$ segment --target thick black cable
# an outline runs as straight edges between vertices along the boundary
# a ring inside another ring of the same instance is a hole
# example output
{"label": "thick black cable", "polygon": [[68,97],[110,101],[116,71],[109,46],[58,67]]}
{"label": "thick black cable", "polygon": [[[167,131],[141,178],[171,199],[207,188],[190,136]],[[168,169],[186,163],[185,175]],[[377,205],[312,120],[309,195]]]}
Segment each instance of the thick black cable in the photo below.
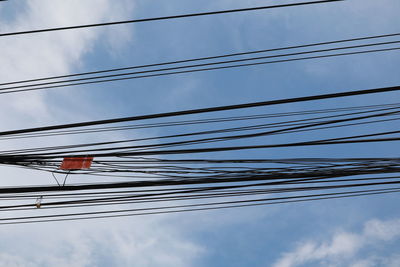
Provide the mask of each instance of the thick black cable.
{"label": "thick black cable", "polygon": [[[0,188],[0,194],[15,194],[24,193],[41,192],[64,191],[73,191],[102,189],[144,187],[165,186],[190,185],[195,185],[217,183],[236,182],[234,183],[265,180],[278,175],[273,173],[268,176],[264,174],[260,176],[255,176],[231,177],[211,178],[189,179],[171,179],[157,180],[135,181],[112,183],[82,184],[84,185],[66,185],[62,187],[56,186],[41,186],[19,187]],[[279,179],[290,178],[296,178],[301,179],[307,177],[319,177],[323,174],[324,177],[338,177],[367,174],[383,173],[383,169],[366,170],[364,172],[359,169],[354,170],[329,172],[328,174],[324,172],[300,173],[279,174]],[[392,167],[386,169],[386,172],[394,173],[399,172],[400,167]],[[268,182],[262,185],[275,185],[283,182],[282,181],[278,182]]]}
{"label": "thick black cable", "polygon": [[[14,224],[25,223],[59,221],[75,220],[90,219],[108,218],[115,217],[132,216],[147,215],[164,214],[182,212],[208,210],[212,210],[228,208],[233,208],[254,206],[267,205],[299,202],[315,200],[330,199],[359,196],[371,195],[378,194],[399,192],[400,190],[395,190],[391,191],[387,191],[371,193],[350,193],[343,192],[342,196],[336,196],[341,193],[319,194],[303,196],[297,196],[287,197],[287,199],[297,199],[295,200],[286,200],[273,202],[261,203],[253,203],[256,202],[261,202],[264,200],[256,200],[230,201],[233,203],[243,203],[254,202],[251,204],[246,204],[232,205],[216,207],[198,208],[194,209],[174,210],[154,212],[150,212],[130,214],[108,215],[88,217],[81,217],[58,219],[49,220],[12,222],[0,223],[1,224]],[[29,216],[22,217],[4,218],[0,219],[3,221],[7,220],[12,221],[43,218],[56,218],[70,216],[75,216],[70,214],[62,214],[60,215]],[[177,208],[173,206],[171,207],[165,207],[147,208],[147,210],[155,210],[170,209]],[[203,204],[192,204],[193,207],[204,205],[203,206],[217,205],[219,204],[208,203]],[[105,211],[94,214],[102,214],[106,213]],[[135,209],[139,211],[144,209]],[[183,206],[190,206],[188,205],[180,205]],[[323,197],[325,196],[331,196],[329,197]]]}
{"label": "thick black cable", "polygon": [[72,221],[78,220],[97,219],[108,218],[127,217],[136,216],[153,215],[166,214],[186,212],[200,211],[213,210],[232,208],[249,207],[254,206],[261,206],[279,204],[292,203],[296,203],[309,201],[333,199],[362,196],[392,193],[400,192],[400,190],[392,190],[394,191],[378,192],[376,193],[352,194],[341,196],[324,197],[293,200],[275,202],[265,203],[254,203],[250,204],[236,205],[217,207],[211,207],[194,209],[178,210],[167,211],[151,212],[143,213],[127,214],[111,215],[97,216],[78,218],[65,218],[61,219],[41,220],[32,220],[28,221],[12,222],[0,223],[0,225],[11,225],[33,223],[49,222]]}
{"label": "thick black cable", "polygon": [[[371,136],[386,135],[400,132],[400,131],[392,131],[388,132],[384,132],[364,135],[350,136],[338,138],[324,139],[290,143],[273,144],[263,145],[241,146],[214,147],[204,148],[183,149],[169,150],[154,150],[144,151],[122,152],[100,153],[89,154],[91,156],[96,158],[113,157],[134,156],[157,155],[187,154],[198,153],[230,151],[253,149],[276,148],[288,147],[307,146],[338,144],[351,144],[360,143],[383,142],[388,142],[399,141],[400,137],[353,140],[345,140],[347,139],[351,139]],[[38,154],[28,154],[21,156],[14,156],[10,155],[4,156],[0,156],[0,161],[4,164],[11,163],[16,160],[23,161],[39,160],[61,158],[68,157],[71,155],[65,154],[60,154],[47,156]],[[89,155],[87,154],[79,154],[74,157],[84,157]]]}
{"label": "thick black cable", "polygon": [[395,103],[391,104],[387,104],[364,106],[359,106],[342,108],[311,110],[296,112],[277,113],[253,115],[230,117],[223,117],[207,119],[195,120],[175,121],[156,123],[141,124],[120,126],[91,128],[89,129],[79,130],[53,131],[49,133],[26,134],[14,135],[11,137],[0,137],[0,140],[5,140],[25,138],[44,137],[64,135],[75,134],[94,133],[111,131],[128,130],[144,129],[162,127],[180,126],[187,125],[200,124],[224,122],[270,118],[313,114],[339,112],[373,108],[396,107],[400,107],[400,103]]}
{"label": "thick black cable", "polygon": [[[340,187],[326,187],[328,188],[321,187],[299,188],[293,188],[293,190],[282,190],[282,192],[274,192],[274,190],[266,189],[235,190],[223,191],[215,191],[199,194],[179,195],[175,196],[145,197],[146,198],[131,196],[125,196],[122,198],[110,198],[102,200],[89,199],[73,201],[51,202],[46,202],[41,204],[41,209],[47,210],[52,209],[80,208],[85,207],[107,206],[112,205],[142,204],[145,203],[157,203],[162,202],[179,201],[196,200],[205,199],[241,197],[260,195],[264,195],[274,193],[280,194],[290,192],[313,191],[327,189],[350,188],[346,186]],[[1,206],[0,211],[16,211],[36,209],[36,204],[24,204],[22,205],[17,205]],[[358,191],[361,192],[371,192],[393,190],[400,190],[399,186],[394,188],[373,189]],[[334,181],[319,181],[322,182],[336,182]],[[341,194],[339,191],[332,194]],[[368,178],[374,181],[375,178]],[[347,180],[351,181],[353,179],[345,179]],[[357,179],[361,181],[366,179]],[[309,183],[313,183],[311,180]],[[281,197],[277,198],[281,200]]]}
{"label": "thick black cable", "polygon": [[[121,140],[105,142],[88,143],[71,145],[56,146],[35,148],[16,150],[0,151],[1,155],[21,153],[37,152],[55,150],[87,147],[109,145],[133,142],[144,141],[149,140],[170,138],[191,136],[209,134],[223,133],[241,131],[256,130],[269,128],[286,127],[292,126],[290,128],[286,128],[259,134],[259,135],[272,134],[300,132],[295,129],[308,128],[326,124],[333,124],[341,122],[371,118],[398,114],[398,111],[351,118],[332,121],[324,121],[316,123],[303,123],[306,121],[312,121],[330,118],[334,118],[381,111],[394,110],[398,109],[398,107],[390,107],[387,108],[363,111],[334,115],[315,117],[304,119],[295,120],[272,123],[238,127],[214,130],[187,133],[163,136],[151,137],[136,139]],[[139,148],[146,147],[144,148],[163,146],[171,144],[154,144],[156,145],[135,146],[115,147],[99,149],[85,150],[78,150],[68,151],[68,153],[78,153],[121,149],[132,148]],[[218,138],[228,139],[236,136],[225,136]],[[334,127],[341,127],[344,125],[331,126]],[[324,129],[327,127],[314,128],[317,129]],[[209,138],[207,139],[201,139],[202,141],[207,140],[212,140]],[[363,122],[366,123],[372,123],[375,121]],[[191,142],[196,141],[200,141],[198,140],[191,140]],[[310,131],[314,129],[306,129]]]}
{"label": "thick black cable", "polygon": [[[79,150],[62,151],[42,153],[40,156],[58,155],[64,153],[72,154],[81,153],[85,153],[89,154],[94,152],[118,150],[134,149],[138,151],[137,149],[145,149],[165,147],[173,147],[183,145],[205,143],[234,140],[245,138],[249,138],[288,133],[300,132],[300,129],[307,130],[313,130],[312,127],[351,121],[357,120],[361,120],[383,116],[399,114],[399,111],[388,112],[343,119],[329,120],[320,122],[296,125],[281,129],[260,132],[248,134],[223,136],[189,140],[164,143],[141,145],[125,146],[102,148]],[[132,140],[122,141],[104,142],[56,147],[49,147],[41,149],[40,148],[28,149],[19,151],[3,152],[1,153],[18,153],[41,152],[56,149],[63,149],[85,147],[95,145],[116,144],[126,142],[131,142]],[[199,132],[150,138],[145,138],[142,140],[160,139],[165,138],[189,136],[223,132],[231,132],[226,130],[210,130],[212,131]],[[363,112],[359,112],[351,114],[345,114],[345,116],[360,113],[365,113],[370,111]],[[263,127],[259,127],[259,129],[263,129]],[[25,154],[18,154],[22,156]],[[138,141],[137,139],[132,141]],[[31,156],[36,154],[30,154]]]}
{"label": "thick black cable", "polygon": [[380,93],[398,91],[400,90],[400,86],[394,86],[388,87],[370,89],[326,94],[308,96],[274,100],[241,104],[214,107],[179,111],[136,116],[102,120],[57,125],[41,127],[30,128],[0,132],[0,136],[47,131],[54,130],[90,126],[108,124],[123,122],[143,120],[159,118],[171,117],[204,113],[232,110],[265,106],[311,101],[336,98],[363,95]]}
{"label": "thick black cable", "polygon": [[[102,196],[115,197],[126,196],[130,194],[144,193],[151,192],[174,192],[178,194],[187,190],[199,189],[199,187],[184,187],[186,188],[164,189],[155,189],[145,190],[143,189],[139,190],[117,191],[95,192],[67,193],[69,194],[42,194],[26,195],[0,196],[0,198],[6,200],[11,199],[36,199],[42,195],[45,199],[76,198],[87,198],[90,196]],[[319,183],[329,183],[342,182],[357,181],[380,180],[396,179],[400,178],[399,176],[391,176],[389,177],[360,178],[345,179],[323,180],[316,181]],[[213,190],[213,192],[224,192],[228,188],[241,188],[244,186],[248,187],[248,185],[244,185],[242,186],[222,187],[218,186],[208,187],[200,187],[204,189],[203,191]],[[301,183],[316,183],[313,181],[304,181]],[[258,184],[254,184],[250,185],[256,187],[261,186]],[[231,192],[232,190],[228,191]]]}

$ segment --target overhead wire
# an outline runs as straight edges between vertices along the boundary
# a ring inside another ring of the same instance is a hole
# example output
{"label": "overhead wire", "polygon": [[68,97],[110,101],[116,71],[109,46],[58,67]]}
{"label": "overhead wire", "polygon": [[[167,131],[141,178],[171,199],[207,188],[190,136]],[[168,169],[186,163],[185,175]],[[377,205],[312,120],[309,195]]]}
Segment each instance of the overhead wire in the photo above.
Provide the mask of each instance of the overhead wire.
{"label": "overhead wire", "polygon": [[232,105],[220,106],[205,108],[194,109],[171,112],[159,113],[111,119],[64,124],[40,127],[22,129],[16,130],[4,131],[0,132],[0,136],[7,136],[21,134],[41,132],[47,131],[91,126],[135,121],[161,118],[174,117],[178,116],[198,114],[214,112],[235,110],[249,108],[261,107],[284,104],[304,102],[328,99],[339,98],[344,97],[365,95],[381,93],[398,91],[400,90],[400,86],[393,86],[391,87],[385,87],[379,88],[340,92],[317,95],[290,98],[256,102]]}
{"label": "overhead wire", "polygon": [[[7,201],[0,208],[0,212],[34,211],[35,215],[0,217],[0,224],[19,224],[162,214],[267,205],[394,193],[400,192],[400,175],[399,158],[273,159],[223,159],[194,159],[187,156],[196,153],[209,153],[252,149],[285,148],[289,147],[400,141],[400,131],[391,129],[382,131],[330,137],[321,136],[317,139],[305,141],[275,142],[236,146],[229,143],[225,146],[204,147],[203,145],[223,141],[238,141],[280,134],[300,133],[398,120],[399,104],[387,104],[318,110],[317,112],[330,114],[323,116],[314,116],[312,111],[263,114],[149,123],[108,127],[102,125],[210,113],[276,105],[398,91],[400,86],[388,87],[299,97],[266,101],[101,120],[22,129],[0,132],[0,139],[27,138],[150,128],[172,126],[211,124],[265,119],[275,117],[280,119],[287,116],[312,116],[299,119],[237,126],[225,126],[213,129],[189,131],[153,137],[29,148],[0,151],[0,164],[54,173],[71,173],[60,169],[61,160],[66,158],[95,157],[92,167],[86,170],[72,170],[76,174],[113,176],[129,180],[113,182],[95,182],[76,184],[64,184],[52,185],[5,187],[0,188],[0,199]],[[400,50],[395,47],[302,57],[270,61],[235,64],[235,63],[334,51],[395,44],[400,42],[396,40],[314,50],[204,63],[57,81],[49,80],[160,66],[291,49],[396,36],[400,34],[392,34],[252,51],[119,68],[1,83],[0,94],[96,83],[188,73],[332,57]],[[274,8],[336,2],[345,0],[326,0],[188,14],[135,20],[62,27],[0,34],[6,36],[151,21],[210,15]],[[109,147],[115,144],[183,137],[193,139]],[[163,155],[186,155],[184,159],[162,158]],[[77,212],[62,211],[71,208],[86,209]],[[253,131],[242,134],[227,134],[241,131]],[[181,146],[190,146],[185,149],[167,149]],[[198,135],[217,135],[194,139]],[[348,191],[349,188],[359,188],[363,190]],[[119,205],[135,205],[122,209]],[[159,158],[143,157],[153,154]],[[225,201],[214,200],[220,198],[230,198]],[[54,208],[62,212],[50,213]],[[269,195],[262,198],[253,198],[261,195]],[[34,84],[24,84],[30,82],[41,82]],[[304,192],[316,192],[311,195]]]}
{"label": "overhead wire", "polygon": [[[208,63],[186,66],[174,67],[156,70],[150,70],[140,71],[133,73],[106,75],[100,78],[105,78],[113,76],[135,75],[127,77],[98,80],[92,81],[85,81],[81,82],[57,85],[42,86],[38,85],[25,85],[2,88],[0,90],[0,94],[14,93],[57,88],[80,85],[94,84],[106,82],[111,82],[128,80],[146,78],[157,77],[180,74],[227,69],[263,65],[298,61],[343,56],[371,53],[384,52],[400,50],[400,47],[392,47],[388,48],[357,51],[323,55],[303,57],[260,62],[236,64],[223,66],[190,69],[195,67],[219,64],[227,64],[226,62]],[[259,57],[259,58],[235,60],[231,60],[231,62],[235,62],[253,60],[258,60],[266,57]],[[87,78],[74,79],[76,80],[74,81],[83,80],[100,79],[98,77],[91,77]],[[45,84],[65,83],[70,81],[56,81],[54,82],[43,83]],[[146,73],[161,72],[162,73],[136,75],[142,73]],[[183,69],[180,71],[170,71],[168,70]],[[274,56],[265,56],[268,57],[276,57]],[[398,43],[398,41],[393,42],[394,43]],[[281,56],[287,56],[286,54]],[[315,51],[311,53],[316,53]],[[184,70],[188,68],[189,70]]]}
{"label": "overhead wire", "polygon": [[[386,108],[348,113],[342,114],[316,117],[287,121],[271,123],[266,123],[247,126],[220,129],[178,134],[171,135],[121,140],[71,145],[58,146],[35,148],[15,150],[0,151],[0,155],[33,152],[47,151],[52,150],[78,148],[96,146],[110,145],[148,140],[171,138],[180,137],[232,132],[241,131],[257,130],[269,128],[288,127],[293,127],[291,128],[285,128],[270,132],[262,133],[262,135],[269,134],[289,133],[299,132],[301,128],[308,128],[328,124],[334,124],[354,120],[360,120],[383,116],[395,115],[400,112],[396,111],[399,107],[390,105],[390,106]],[[343,120],[334,120],[311,123],[312,121],[331,118],[335,118],[353,115],[382,111],[387,111],[395,109],[395,111],[358,117],[342,119]],[[165,146],[160,144],[154,144],[156,145],[132,146],[131,148],[149,147],[160,146]],[[71,151],[68,153],[95,151],[99,151],[96,149],[92,150],[76,151]],[[112,147],[108,148],[98,149],[100,150],[111,150],[118,149],[118,147]],[[379,122],[380,120],[375,121],[370,121],[364,122],[361,124],[365,124]],[[341,127],[353,125],[354,124],[349,124],[333,126],[331,127]],[[210,119],[206,122],[215,123],[216,119]],[[240,117],[240,119],[253,119],[254,117]],[[308,129],[310,130],[327,129],[321,127],[319,128]],[[256,116],[256,118],[262,118],[262,116]],[[230,137],[224,136],[224,140]],[[229,119],[225,119],[224,123]],[[167,124],[161,124],[165,126]]]}
{"label": "overhead wire", "polygon": [[[358,134],[313,138],[307,141],[274,142],[235,146],[220,146],[204,147],[203,144],[221,140],[231,141],[282,133],[292,133],[303,131],[328,129],[332,127],[346,127],[378,122],[380,118],[386,121],[397,118],[399,106],[395,103],[365,106],[341,107],[321,109],[314,113],[310,110],[269,114],[259,114],[188,120],[150,123],[142,127],[180,123],[205,123],[209,129],[205,131],[196,131],[163,135],[158,138],[181,138],[185,134],[192,136],[199,133],[220,135],[197,139],[179,140],[164,143],[118,147],[105,147],[80,151],[70,149],[99,145],[108,146],[115,142],[125,142],[129,139],[113,141],[86,143],[5,151],[0,156],[0,163],[55,173],[66,173],[58,168],[64,157],[95,156],[91,169],[72,172],[76,174],[101,175],[114,175],[123,179],[112,182],[93,182],[78,184],[9,187],[0,189],[0,198],[7,202],[0,206],[0,211],[17,212],[21,211],[34,212],[34,216],[12,216],[4,218],[3,223],[19,223],[73,219],[95,218],[131,214],[156,214],[160,212],[197,210],[232,207],[310,199],[318,199],[319,194],[323,197],[363,195],[393,192],[398,192],[400,167],[398,158],[314,159],[226,159],[219,157],[215,159],[191,159],[188,155],[194,153],[210,153],[235,150],[287,147],[398,141],[400,131],[393,129],[378,132],[362,131]],[[122,123],[136,120],[162,118],[215,112],[300,102],[396,91],[399,87],[388,87],[339,93],[318,95],[243,104],[155,114],[73,124],[57,125],[1,132],[4,137],[42,133],[59,133],[68,129],[92,126],[113,123]],[[237,127],[226,127],[226,123],[271,119],[276,120]],[[169,147],[189,144],[202,146],[183,149],[163,149]],[[265,194],[282,194],[281,196],[258,199],[253,198]],[[172,154],[186,156],[182,159],[158,157]],[[353,193],[346,194],[345,188],[366,188]],[[184,204],[159,206],[163,202],[172,203],[185,200]],[[209,124],[223,123],[223,127],[210,129]],[[116,209],[121,205],[134,205],[136,208]],[[63,211],[71,208],[82,209],[78,212],[70,213]],[[252,131],[237,135],[228,132]],[[287,116],[299,116],[299,118],[286,120]],[[219,198],[229,198],[229,201],[215,201]],[[147,155],[154,155],[159,158],[143,158]],[[314,195],[306,195],[307,191],[316,191]],[[53,208],[61,212],[49,214]],[[32,204],[35,195],[38,200]],[[264,127],[274,129],[265,131]],[[137,151],[131,149],[147,149]]]}
{"label": "overhead wire", "polygon": [[49,28],[23,31],[3,33],[0,33],[0,37],[30,34],[58,31],[71,30],[86,28],[100,27],[105,26],[127,24],[167,20],[184,18],[193,17],[215,15],[231,13],[245,12],[252,11],[270,9],[288,7],[300,6],[307,5],[320,4],[334,2],[345,1],[343,0],[323,0],[319,1],[313,1],[292,3],[275,5],[263,6],[244,8],[205,12],[176,15],[160,17],[147,18],[130,20],[116,21],[110,22],[89,24],[72,26]]}
{"label": "overhead wire", "polygon": [[[20,217],[12,217],[6,218],[10,222],[1,222],[0,224],[4,225],[9,224],[20,224],[31,223],[48,222],[65,221],[78,220],[91,219],[110,218],[132,216],[152,215],[161,214],[178,213],[182,212],[197,211],[214,210],[230,208],[234,208],[255,206],[268,205],[288,203],[292,203],[317,200],[327,199],[331,199],[347,197],[364,196],[369,195],[400,192],[398,190],[384,190],[386,191],[374,192],[367,193],[349,192],[346,196],[346,193],[336,193],[326,194],[313,195],[303,196],[302,198],[295,200],[285,200],[273,202],[261,203],[243,204],[220,206],[214,207],[196,208],[188,209],[174,210],[151,212],[134,213],[128,214],[108,215],[85,217],[77,217],[69,218],[37,220],[37,219],[42,218],[56,218],[70,216],[74,216],[69,214],[63,214],[59,216],[53,215],[49,215],[46,217],[33,216],[24,218]],[[159,209],[174,208],[172,207],[159,207]],[[149,208],[146,210],[156,209],[158,208]],[[261,202],[256,200],[252,202]],[[193,206],[198,205],[200,204],[193,204]],[[28,219],[34,219],[32,220],[26,220]],[[341,195],[343,196],[336,196]],[[24,220],[26,221],[19,221]]]}
{"label": "overhead wire", "polygon": [[0,140],[8,140],[25,138],[44,137],[75,134],[94,133],[107,132],[111,131],[132,130],[155,128],[163,127],[161,128],[176,126],[193,125],[213,123],[228,122],[248,120],[253,120],[294,116],[327,113],[336,113],[346,111],[369,109],[375,108],[396,107],[400,107],[400,103],[390,103],[392,104],[387,104],[363,106],[358,106],[342,108],[321,109],[315,110],[307,110],[294,112],[278,113],[268,113],[251,115],[241,116],[231,116],[211,118],[207,119],[187,120],[173,121],[156,123],[138,124],[134,125],[114,126],[102,127],[86,129],[69,130],[67,131],[63,130],[32,134],[17,134],[10,137],[0,137]]}
{"label": "overhead wire", "polygon": [[400,33],[393,33],[389,34],[386,34],[370,36],[357,37],[353,38],[313,43],[274,48],[258,50],[242,52],[219,55],[187,59],[156,63],[117,68],[78,73],[46,77],[39,78],[26,80],[21,80],[17,81],[0,83],[0,86],[10,85],[23,83],[34,82],[57,79],[97,74],[111,72],[115,72],[143,68],[153,67],[176,64],[192,62],[208,60],[230,57],[247,55],[288,50],[318,46],[327,45],[350,42],[361,41],[400,36]]}

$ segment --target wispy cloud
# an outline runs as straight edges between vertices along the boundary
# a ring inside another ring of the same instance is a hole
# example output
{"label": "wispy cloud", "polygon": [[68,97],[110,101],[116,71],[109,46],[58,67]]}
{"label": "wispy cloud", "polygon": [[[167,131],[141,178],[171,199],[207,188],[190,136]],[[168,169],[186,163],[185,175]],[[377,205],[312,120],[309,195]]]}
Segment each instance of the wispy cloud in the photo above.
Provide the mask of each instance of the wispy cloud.
{"label": "wispy cloud", "polygon": [[381,246],[391,246],[390,241],[394,241],[400,239],[400,219],[396,219],[384,221],[375,219],[365,223],[364,228],[358,233],[341,231],[336,233],[330,237],[328,241],[318,241],[310,240],[301,242],[294,250],[283,254],[281,258],[276,261],[273,266],[279,267],[309,266],[312,264],[328,266],[351,266],[356,267],[379,266],[399,266],[400,262],[400,254],[385,255],[385,258],[377,252],[361,253],[369,249]]}
{"label": "wispy cloud", "polygon": [[174,228],[168,226],[160,220],[146,220],[138,219],[133,222],[127,223],[109,222],[105,224],[101,222],[85,224],[58,224],[54,226],[45,225],[29,227],[34,232],[29,232],[20,228],[19,231],[4,228],[0,229],[1,240],[0,251],[0,266],[58,266],[62,267],[73,266],[81,267],[86,266],[167,266],[175,267],[188,266],[204,252],[203,248],[188,241]]}
{"label": "wispy cloud", "polygon": [[[4,37],[0,41],[1,48],[0,55],[1,60],[0,69],[0,81],[5,82],[70,73],[83,65],[85,56],[92,52],[97,42],[108,43],[110,47],[114,47],[112,40],[118,39],[120,44],[131,38],[120,26],[118,31],[114,31],[110,28],[88,29],[8,37]],[[7,32],[32,29],[108,21],[127,17],[133,9],[132,1],[120,1],[116,3],[110,0],[84,1],[73,0],[69,1],[58,1],[45,0],[41,1],[25,1],[20,4],[21,8],[12,22],[6,18],[0,19],[1,30]],[[44,100],[44,92],[32,94],[28,97],[18,94],[14,96],[2,95],[0,100],[2,109],[13,113],[13,121],[36,121],[41,117],[49,120],[52,113],[49,109],[49,105]],[[17,115],[23,116],[26,120],[20,120],[15,117]],[[8,119],[3,115],[1,119]],[[3,128],[8,125],[2,124]]]}
{"label": "wispy cloud", "polygon": [[[185,240],[178,229],[162,222],[162,217],[149,220],[117,220],[106,224],[90,221],[67,224],[48,224],[0,227],[0,266],[12,267],[17,266],[177,266],[188,266],[203,251],[201,247]],[[2,82],[71,73],[85,66],[85,57],[94,51],[96,45],[101,44],[112,50],[118,49],[121,44],[130,40],[131,36],[124,27],[118,27],[118,32],[111,28],[92,29],[14,37],[1,39],[0,61],[0,81]],[[132,17],[133,1],[91,0],[82,1],[78,0],[63,1],[41,0],[42,1],[20,1],[15,18],[0,18],[0,24],[3,32],[107,21]],[[65,112],[54,103],[49,102],[48,93],[44,91],[25,94],[0,95],[0,113],[1,129],[23,128],[63,121],[67,119],[80,120],[85,115],[79,114],[78,109],[70,108]],[[52,179],[49,174],[43,174],[5,167],[1,167],[1,185],[28,183],[49,183]],[[64,96],[64,101],[74,97],[62,92],[56,93]],[[2,142],[2,150],[14,144]],[[75,99],[77,105],[84,100]],[[117,44],[109,40],[118,40]],[[29,146],[36,145],[30,141]]]}

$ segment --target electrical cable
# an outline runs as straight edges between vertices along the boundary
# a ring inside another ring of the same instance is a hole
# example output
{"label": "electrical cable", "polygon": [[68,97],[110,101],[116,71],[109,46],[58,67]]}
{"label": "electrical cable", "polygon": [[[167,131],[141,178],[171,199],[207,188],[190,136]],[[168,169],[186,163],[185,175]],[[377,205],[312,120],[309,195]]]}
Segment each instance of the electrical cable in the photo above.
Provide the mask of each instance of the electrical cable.
{"label": "electrical cable", "polygon": [[159,17],[148,18],[131,20],[117,21],[112,22],[100,23],[81,25],[62,27],[41,29],[25,31],[2,33],[0,33],[0,37],[37,33],[67,30],[87,28],[115,25],[135,23],[166,20],[183,18],[214,15],[230,13],[244,12],[268,9],[287,7],[299,6],[306,5],[319,4],[332,2],[345,1],[343,0],[322,0],[320,1],[316,1],[293,3],[268,6],[251,7],[249,8],[233,9],[216,11],[196,13],[178,15]]}

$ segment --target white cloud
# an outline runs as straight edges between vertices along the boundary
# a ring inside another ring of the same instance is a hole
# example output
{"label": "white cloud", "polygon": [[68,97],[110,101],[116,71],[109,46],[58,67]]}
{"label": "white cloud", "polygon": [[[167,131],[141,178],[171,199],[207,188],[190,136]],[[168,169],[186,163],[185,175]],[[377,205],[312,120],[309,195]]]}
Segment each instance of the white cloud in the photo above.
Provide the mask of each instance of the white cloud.
{"label": "white cloud", "polygon": [[[162,222],[161,216],[152,220],[113,220],[106,223],[90,221],[69,223],[7,226],[0,228],[0,266],[111,266],[188,266],[192,260],[202,252],[202,248],[185,240],[177,229]],[[109,27],[9,37],[0,38],[0,83],[17,80],[71,73],[85,65],[85,58],[94,48],[98,42],[106,43],[110,49],[115,49],[131,39],[126,27]],[[111,0],[76,0],[62,1],[44,0],[38,1],[33,0],[20,3],[18,12],[12,21],[0,17],[0,24],[3,32],[100,22],[132,17],[133,1],[123,0],[118,2]],[[73,119],[74,121],[82,119],[79,108],[71,107],[67,112],[62,111],[55,102],[50,104],[47,91],[7,95],[0,95],[0,113],[1,129],[6,130],[53,123]],[[53,182],[51,175],[7,167],[1,167],[1,186],[25,183],[40,184]],[[24,140],[17,143],[1,141],[2,149],[24,145]],[[56,94],[62,95],[65,101],[71,101],[72,97],[58,90]],[[84,100],[74,100],[77,107]]]}
{"label": "white cloud", "polygon": [[[133,218],[102,221],[93,221],[55,224],[25,225],[0,227],[0,266],[170,266],[190,266],[193,261],[204,253],[204,248],[189,241],[180,231],[185,222],[179,221],[179,227],[174,227],[158,218],[146,217],[146,221]],[[0,38],[0,81],[4,82],[28,78],[62,74],[71,72],[85,65],[85,56],[89,54],[99,42],[107,42],[112,54],[118,54],[118,46],[132,37],[127,34],[128,27],[114,27],[24,36]],[[2,32],[48,27],[124,19],[132,10],[132,0],[71,0],[65,1],[43,0],[31,0],[18,2],[25,9],[17,12],[16,19],[11,22],[0,18]],[[393,236],[399,236],[395,220],[390,225],[380,221],[373,221],[366,224],[365,229],[361,234],[355,234],[343,232],[337,234],[328,242],[305,242],[295,251],[285,254],[276,266],[293,266],[314,261],[325,261],[331,265],[339,262],[342,258],[352,261],[353,266],[372,266],[378,262],[385,262],[387,266],[399,266],[400,256],[394,255],[386,259],[379,257],[356,260],[352,257],[365,246],[372,246],[370,242],[391,240]],[[47,93],[43,91],[28,94],[0,95],[0,129],[22,128],[51,123],[68,119],[79,120],[82,116],[75,112],[82,100],[76,100],[77,104],[66,112],[61,111],[56,103],[48,103]],[[215,216],[204,216],[196,222],[190,222],[191,229],[197,223],[207,232],[201,224],[202,220],[212,227],[226,225],[246,220],[250,221],[259,216],[251,210],[246,210],[238,217],[236,212],[216,218]],[[53,179],[50,175],[39,175],[30,171],[21,172],[8,168],[1,168],[1,184],[27,181],[44,182]],[[194,82],[178,88],[173,97],[184,94],[186,98],[199,85]],[[61,89],[58,94],[68,97]],[[228,25],[235,31],[239,28]],[[56,118],[53,114],[64,115]],[[168,101],[174,104],[172,97]],[[257,44],[257,39],[250,42]],[[182,50],[181,45],[176,50]]]}
{"label": "white cloud", "polygon": [[368,238],[381,240],[388,241],[390,240],[399,238],[400,234],[400,219],[396,220],[388,221],[373,220],[369,221],[365,224],[364,232],[365,234]]}
{"label": "white cloud", "polygon": [[[122,45],[130,39],[130,35],[123,32],[124,27],[118,27],[122,31],[114,31],[110,28],[102,27],[100,28],[80,29],[76,30],[4,37],[0,38],[0,83],[71,73],[84,65],[85,58],[93,49],[97,42],[107,43],[109,40],[118,39]],[[118,19],[123,19],[130,16],[134,6],[132,1],[124,0],[116,2],[109,0],[89,0],[81,1],[77,0],[61,1],[44,0],[40,1],[28,0],[15,3],[19,12],[15,12],[15,18],[0,17],[0,24],[3,32],[9,32],[34,29],[110,21]],[[62,90],[53,90],[54,94],[62,96],[63,102],[71,104],[67,112],[59,104],[52,102],[48,91],[36,91],[28,93],[0,94],[0,130],[5,130],[27,128],[41,125],[81,120],[86,116],[79,112],[80,106],[88,107],[89,103],[83,104],[84,100],[75,95],[71,95]],[[2,149],[27,143],[23,142],[16,143],[1,141]],[[0,6],[4,14],[11,5],[11,1]],[[11,174],[11,170],[6,173]]]}
{"label": "white cloud", "polygon": [[58,224],[52,227],[34,226],[27,228],[35,232],[29,232],[20,226],[19,231],[10,231],[3,226],[0,230],[1,239],[0,250],[0,266],[75,266],[79,267],[86,266],[169,266],[177,267],[187,266],[204,252],[202,248],[185,240],[177,230],[167,226],[161,220],[146,220],[138,219],[133,223],[121,223],[117,221],[105,223],[92,222],[85,225],[77,223],[67,224]]}
{"label": "white cloud", "polygon": [[273,266],[280,267],[307,266],[311,264],[316,264],[327,266],[348,266],[357,267],[380,266],[396,266],[400,261],[399,255],[395,254],[384,257],[375,253],[368,253],[368,257],[360,256],[360,252],[366,249],[374,247],[387,245],[387,241],[397,240],[400,236],[400,219],[396,219],[385,221],[375,219],[365,223],[363,230],[359,233],[352,233],[342,231],[334,234],[329,241],[318,242],[313,240],[302,242],[291,252],[284,253],[281,258],[276,261]]}
{"label": "white cloud", "polygon": [[[104,27],[99,28],[81,29],[76,30],[34,34],[2,37],[0,41],[0,56],[1,60],[0,69],[0,81],[5,82],[70,73],[72,71],[83,65],[83,59],[93,48],[97,41],[113,45],[111,40],[119,40],[120,45],[130,39],[130,35],[124,31],[125,27],[118,27],[119,31]],[[81,1],[77,0],[63,1],[53,1],[49,0],[35,1],[24,1],[23,9],[18,12],[16,17],[12,22],[0,19],[3,32],[10,32],[24,30],[92,23],[122,19],[130,15],[133,9],[133,1],[122,1],[116,2],[108,0],[91,0]],[[13,125],[21,126],[21,122],[41,122],[53,119],[51,115],[57,106],[46,103],[46,97],[44,92],[36,92],[29,94],[1,95],[0,103],[2,108],[8,112],[1,112],[0,119],[9,121]],[[2,129],[10,125],[2,124]],[[13,119],[9,118],[9,114],[13,114]],[[15,116],[22,116],[17,120]]]}

